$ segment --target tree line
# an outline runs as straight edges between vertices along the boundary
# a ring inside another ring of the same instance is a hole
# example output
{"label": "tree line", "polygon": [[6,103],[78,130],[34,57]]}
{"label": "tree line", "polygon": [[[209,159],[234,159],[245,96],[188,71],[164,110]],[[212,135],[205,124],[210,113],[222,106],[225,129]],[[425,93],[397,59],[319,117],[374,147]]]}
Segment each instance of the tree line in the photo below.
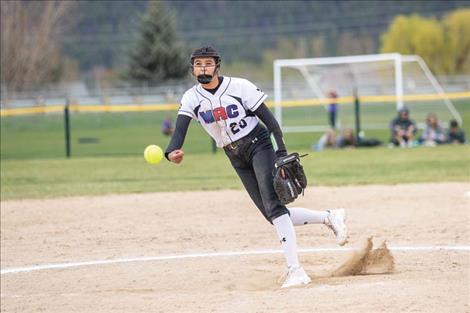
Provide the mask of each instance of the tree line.
{"label": "tree line", "polygon": [[461,9],[450,13],[440,20],[433,18],[425,18],[415,14],[408,16],[401,15],[396,17],[390,25],[388,31],[382,35],[382,41],[381,52],[385,53],[390,52],[398,52],[404,54],[415,54],[421,56],[433,72],[439,74],[470,74],[470,9]]}
{"label": "tree line", "polygon": [[[462,1],[401,2],[398,7],[396,1],[338,2],[309,1],[300,3],[282,2],[268,3],[252,1],[238,3],[223,1],[170,2],[150,1],[121,1],[118,6],[114,2],[72,1],[3,1],[1,19],[1,84],[11,90],[23,90],[69,79],[77,79],[82,72],[99,66],[107,71],[110,80],[125,80],[136,84],[157,85],[165,81],[186,77],[188,70],[188,55],[191,49],[202,44],[213,43],[224,55],[224,67],[232,73],[254,70],[265,78],[272,75],[272,60],[279,58],[308,57],[389,52],[421,55],[436,74],[453,74],[470,73],[468,57],[470,53],[470,9],[462,8],[438,18],[419,15],[399,14],[391,20],[381,21],[383,12],[417,11],[429,14],[450,7],[462,7]],[[107,16],[114,16],[110,23],[103,23]],[[383,22],[387,26],[380,32]],[[71,30],[80,30],[79,35]],[[99,32],[103,37],[95,37]]]}

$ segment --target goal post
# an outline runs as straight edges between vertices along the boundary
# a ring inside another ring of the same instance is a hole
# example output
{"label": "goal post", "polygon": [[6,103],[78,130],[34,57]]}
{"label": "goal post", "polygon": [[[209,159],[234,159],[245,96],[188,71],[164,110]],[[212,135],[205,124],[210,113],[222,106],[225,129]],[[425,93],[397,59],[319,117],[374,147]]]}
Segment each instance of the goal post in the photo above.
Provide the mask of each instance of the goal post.
{"label": "goal post", "polygon": [[339,127],[351,127],[354,119],[353,115],[354,97],[354,90],[356,90],[363,106],[369,106],[364,112],[363,123],[365,129],[388,129],[388,123],[394,116],[396,111],[405,105],[410,108],[413,118],[422,126],[426,114],[432,112],[438,113],[442,123],[449,119],[455,119],[462,125],[462,118],[452,103],[446,96],[445,92],[427,66],[423,59],[415,55],[403,55],[396,53],[364,55],[318,58],[280,59],[274,61],[274,99],[275,115],[284,132],[300,132],[323,131],[329,128],[326,118],[320,119],[319,115],[326,116],[326,111],[329,101],[327,94],[332,90],[338,91],[338,98],[334,100],[339,104]]}

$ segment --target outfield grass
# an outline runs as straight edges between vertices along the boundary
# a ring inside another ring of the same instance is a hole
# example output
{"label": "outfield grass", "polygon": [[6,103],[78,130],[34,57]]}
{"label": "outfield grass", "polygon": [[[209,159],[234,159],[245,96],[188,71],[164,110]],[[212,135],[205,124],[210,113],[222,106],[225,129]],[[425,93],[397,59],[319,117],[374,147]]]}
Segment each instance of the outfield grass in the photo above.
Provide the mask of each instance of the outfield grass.
{"label": "outfield grass", "polygon": [[[181,165],[175,165],[165,161],[158,165],[149,165],[145,163],[142,156],[113,156],[72,158],[68,160],[62,158],[26,160],[15,159],[1,160],[1,199],[46,198],[63,196],[96,195],[115,193],[136,193],[169,191],[235,189],[241,189],[242,185],[222,151],[215,154],[189,153]],[[302,160],[307,174],[310,186],[321,185],[386,184],[425,182],[470,181],[470,146],[443,146],[432,148],[420,147],[411,149],[367,148],[351,150],[327,150],[320,152],[313,152],[305,150],[299,152],[311,154]]]}
{"label": "outfield grass", "polygon": [[[176,112],[127,112],[125,113],[72,113],[71,118],[71,131],[72,157],[116,155],[114,156],[140,156],[147,145],[156,144],[165,148],[170,139],[161,134],[160,127],[161,121],[168,115],[175,117]],[[0,156],[1,160],[12,159],[60,158],[65,156],[64,122],[62,114],[45,114],[41,115],[1,117],[1,145]],[[395,115],[393,103],[380,105],[362,105],[361,119],[364,126],[371,125],[383,125],[383,129],[366,129],[366,137],[379,139],[386,143],[389,138],[388,123]],[[283,112],[284,121],[286,126],[307,125],[326,125],[327,115],[323,107],[310,107],[288,108]],[[209,153],[212,148],[211,140],[199,124],[193,122],[190,127],[184,148],[190,153]],[[320,137],[322,133],[287,133],[285,137],[290,149],[309,149]],[[470,137],[470,109],[469,100],[455,101],[456,107],[464,119],[464,128]],[[354,127],[354,116],[351,105],[341,105],[339,115],[344,127]],[[424,103],[416,106],[411,116],[418,122],[424,122],[426,111],[431,109],[428,104]],[[443,113],[449,111],[441,105],[441,120],[446,126],[449,118]],[[95,139],[95,143],[82,143],[89,138]]]}
{"label": "outfield grass", "polygon": [[[234,188],[241,188],[241,184],[221,150],[215,155],[211,154],[212,144],[208,136],[196,122],[191,124],[184,147],[188,157],[180,167],[165,162],[156,166],[147,165],[143,160],[143,151],[148,144],[157,144],[165,148],[170,138],[161,135],[160,122],[168,115],[175,117],[176,112],[158,112],[130,113],[76,113],[71,115],[72,133],[72,160],[65,159],[64,129],[63,116],[59,114],[1,117],[1,199],[42,198],[63,196],[186,190],[204,190]],[[381,148],[312,152],[310,148],[322,134],[318,133],[289,133],[285,135],[288,150],[312,154],[303,160],[311,185],[386,184],[416,182],[469,181],[470,146],[443,146],[435,148],[395,149]],[[313,126],[325,124],[326,115],[322,107],[289,108],[286,112],[286,122],[294,125],[311,122]],[[381,123],[386,125],[393,116],[395,107],[391,106],[363,106],[363,123]],[[455,103],[464,120],[464,130],[470,137],[470,106],[466,100]],[[366,138],[377,138],[387,143],[390,132],[386,129],[366,130]],[[351,107],[342,106],[340,110],[344,123],[352,123]],[[95,143],[80,143],[87,138],[97,139]]]}

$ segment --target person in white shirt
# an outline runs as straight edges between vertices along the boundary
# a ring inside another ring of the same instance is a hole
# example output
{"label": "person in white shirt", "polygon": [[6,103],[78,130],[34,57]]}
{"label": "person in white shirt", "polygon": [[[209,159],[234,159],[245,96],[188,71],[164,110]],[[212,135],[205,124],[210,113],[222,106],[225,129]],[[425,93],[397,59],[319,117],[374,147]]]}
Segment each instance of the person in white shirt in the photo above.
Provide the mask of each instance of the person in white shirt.
{"label": "person in white shirt", "polygon": [[420,141],[423,145],[428,146],[435,146],[439,144],[444,144],[447,140],[444,129],[439,123],[438,116],[434,113],[428,113],[426,120],[426,127],[423,132],[421,136]]}
{"label": "person in white shirt", "polygon": [[[280,203],[273,186],[273,171],[276,158],[287,155],[282,132],[274,116],[264,102],[268,96],[247,79],[223,76],[219,74],[221,58],[218,52],[209,45],[195,50],[190,57],[192,73],[199,82],[183,94],[174,132],[164,156],[170,161],[178,164],[183,160],[184,154],[182,147],[190,121],[194,120],[200,123],[206,131],[225,152],[251,198],[266,219],[275,226],[280,241],[287,261],[288,274],[282,288],[308,284],[311,280],[299,263],[294,225],[317,224],[325,224],[334,232],[340,245],[347,243],[348,234],[346,226],[344,209],[337,210],[317,211],[300,208],[288,208]],[[278,145],[275,152],[270,137],[270,131]]]}

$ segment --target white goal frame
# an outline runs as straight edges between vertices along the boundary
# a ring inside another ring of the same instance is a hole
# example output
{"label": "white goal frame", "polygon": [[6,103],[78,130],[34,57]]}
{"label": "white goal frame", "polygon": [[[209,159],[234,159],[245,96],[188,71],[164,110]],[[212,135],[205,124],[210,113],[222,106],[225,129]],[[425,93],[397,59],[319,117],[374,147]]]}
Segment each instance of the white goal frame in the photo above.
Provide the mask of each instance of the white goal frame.
{"label": "white goal frame", "polygon": [[394,61],[395,97],[397,110],[404,106],[403,97],[404,96],[402,62],[417,62],[417,63],[433,87],[435,91],[444,102],[453,117],[462,125],[462,118],[450,100],[446,95],[442,87],[432,73],[422,58],[417,55],[402,55],[398,53],[388,53],[384,54],[375,54],[334,57],[312,58],[284,59],[279,59],[275,60],[273,65],[274,75],[274,94],[275,116],[284,132],[293,132],[314,131],[323,130],[325,127],[311,126],[291,127],[283,126],[282,121],[282,104],[283,100],[282,87],[282,68],[291,68],[299,70],[309,86],[315,94],[317,98],[322,99],[326,98],[315,79],[309,72],[306,67],[313,65],[335,65],[342,64],[363,63],[379,61]]}

